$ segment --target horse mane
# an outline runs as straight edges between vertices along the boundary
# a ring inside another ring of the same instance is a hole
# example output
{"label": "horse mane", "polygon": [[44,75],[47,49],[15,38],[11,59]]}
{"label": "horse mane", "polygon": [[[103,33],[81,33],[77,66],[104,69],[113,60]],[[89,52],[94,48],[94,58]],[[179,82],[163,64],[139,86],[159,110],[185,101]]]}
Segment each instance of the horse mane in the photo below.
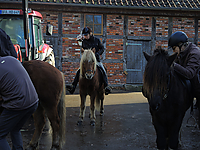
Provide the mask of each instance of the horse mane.
{"label": "horse mane", "polygon": [[80,72],[82,75],[83,62],[86,61],[91,61],[92,62],[93,61],[95,63],[94,68],[95,72],[96,70],[96,66],[97,62],[94,52],[90,49],[86,49],[88,50],[84,50],[84,52],[81,58],[80,65]]}
{"label": "horse mane", "polygon": [[155,89],[158,89],[163,96],[167,88],[168,84],[168,77],[169,69],[170,67],[168,66],[167,59],[169,55],[168,56],[168,52],[163,49],[159,47],[160,48],[158,48],[154,50],[154,54],[150,59],[147,64],[145,68],[145,71],[143,77],[144,85],[143,83],[143,88],[148,96],[152,97],[152,95]]}

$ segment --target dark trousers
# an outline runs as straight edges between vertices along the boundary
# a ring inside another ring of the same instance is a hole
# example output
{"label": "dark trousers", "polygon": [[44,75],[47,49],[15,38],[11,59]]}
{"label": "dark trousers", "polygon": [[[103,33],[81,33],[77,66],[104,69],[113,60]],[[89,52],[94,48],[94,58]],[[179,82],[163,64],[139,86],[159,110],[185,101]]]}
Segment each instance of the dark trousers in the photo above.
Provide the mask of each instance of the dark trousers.
{"label": "dark trousers", "polygon": [[11,137],[12,143],[12,150],[23,150],[23,143],[20,129],[21,129],[30,116],[34,113],[37,108],[38,104],[39,103],[37,103],[32,106],[31,107],[24,110],[12,110],[4,109],[1,115],[0,116],[0,149],[3,150],[10,150],[9,144],[8,143],[6,139],[6,135],[7,136],[9,132]]}

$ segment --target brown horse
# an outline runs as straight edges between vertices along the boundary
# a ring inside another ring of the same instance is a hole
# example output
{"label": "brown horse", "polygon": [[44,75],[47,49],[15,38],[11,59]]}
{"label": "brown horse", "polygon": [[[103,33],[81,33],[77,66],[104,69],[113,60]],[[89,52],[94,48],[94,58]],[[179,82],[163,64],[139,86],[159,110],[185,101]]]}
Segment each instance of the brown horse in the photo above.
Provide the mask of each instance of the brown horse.
{"label": "brown horse", "polygon": [[52,141],[52,145],[51,150],[57,150],[61,149],[62,145],[64,144],[65,138],[65,129],[66,119],[65,98],[65,84],[63,75],[58,69],[47,63],[39,60],[34,60],[30,61],[27,61],[23,63],[24,68],[25,68],[29,75],[34,85],[39,97],[39,104],[37,109],[33,115],[34,119],[35,130],[32,139],[27,148],[27,150],[34,150],[38,148],[38,142],[45,124],[46,118],[45,116],[47,116],[51,124],[52,130],[53,130]]}
{"label": "brown horse", "polygon": [[[91,50],[85,50],[82,56],[80,63],[80,76],[79,80],[80,96],[81,99],[80,112],[78,124],[81,124],[83,120],[85,113],[85,106],[86,96],[89,95],[90,97],[90,113],[91,125],[95,125],[95,117],[96,119],[95,112],[95,102],[96,104],[96,109],[100,110],[100,114],[103,115],[104,110],[103,103],[105,90],[104,89],[104,85],[102,81],[102,77],[100,72],[97,66],[97,63],[96,58],[93,51]],[[100,100],[101,102],[101,107],[100,104]]]}

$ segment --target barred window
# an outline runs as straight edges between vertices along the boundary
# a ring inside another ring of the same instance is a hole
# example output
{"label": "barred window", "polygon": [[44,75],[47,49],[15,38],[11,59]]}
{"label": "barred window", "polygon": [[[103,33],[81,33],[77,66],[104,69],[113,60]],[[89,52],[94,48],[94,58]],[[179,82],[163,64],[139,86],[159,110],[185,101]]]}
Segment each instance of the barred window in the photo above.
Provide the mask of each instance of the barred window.
{"label": "barred window", "polygon": [[84,19],[84,27],[88,26],[89,27],[92,29],[94,35],[103,35],[103,15],[97,15],[99,14],[95,15],[85,14]]}

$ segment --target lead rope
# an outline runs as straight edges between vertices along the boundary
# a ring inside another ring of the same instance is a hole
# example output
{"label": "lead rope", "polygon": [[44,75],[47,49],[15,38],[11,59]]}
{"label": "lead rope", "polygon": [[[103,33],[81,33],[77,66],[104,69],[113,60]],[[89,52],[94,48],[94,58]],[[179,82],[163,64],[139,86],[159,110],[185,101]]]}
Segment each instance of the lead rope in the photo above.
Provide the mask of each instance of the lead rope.
{"label": "lead rope", "polygon": [[[186,127],[193,127],[198,128],[198,125],[197,120],[194,116],[193,106],[193,102],[191,108],[190,112],[190,116],[187,120]],[[194,124],[189,124],[189,121],[192,121],[190,120],[194,120]]]}

